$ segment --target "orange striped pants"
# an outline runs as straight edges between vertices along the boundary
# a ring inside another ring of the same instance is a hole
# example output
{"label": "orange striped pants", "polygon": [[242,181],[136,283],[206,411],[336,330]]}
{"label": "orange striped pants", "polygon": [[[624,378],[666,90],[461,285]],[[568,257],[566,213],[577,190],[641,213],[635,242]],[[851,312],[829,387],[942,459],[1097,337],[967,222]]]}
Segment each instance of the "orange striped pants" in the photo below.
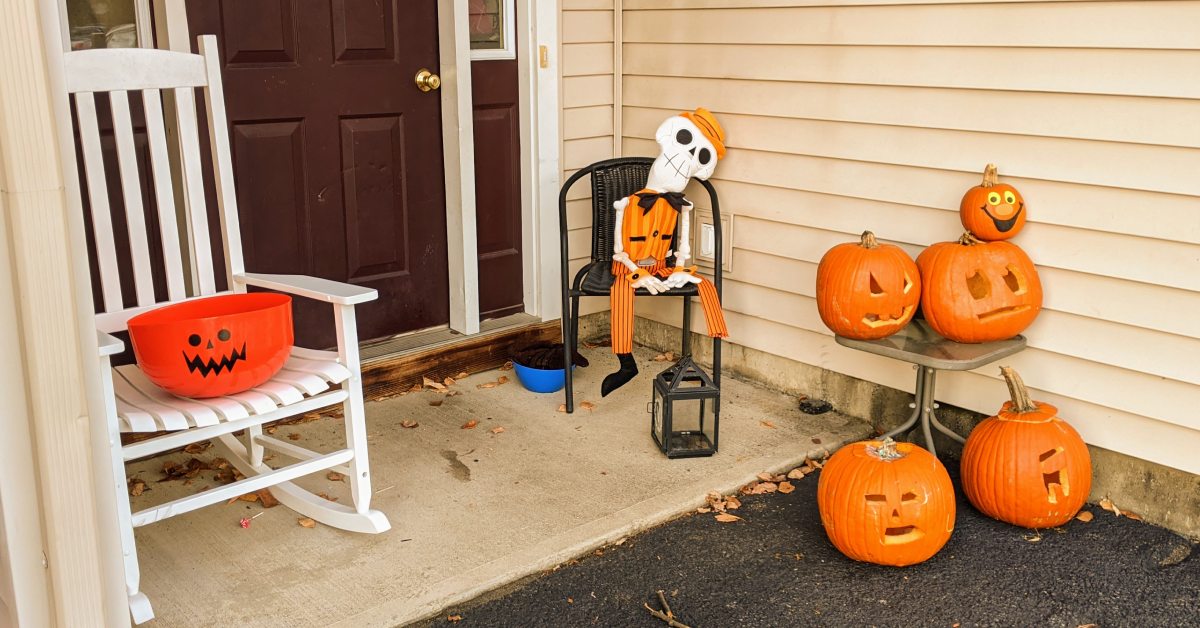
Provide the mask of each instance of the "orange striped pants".
{"label": "orange striped pants", "polygon": [[[610,291],[610,306],[612,349],[615,354],[626,354],[632,352],[635,289],[632,285],[628,269],[619,264],[614,264],[615,279]],[[709,336],[723,338],[728,336],[728,332],[715,285],[706,278],[700,277],[701,282],[697,286]],[[662,279],[668,276],[675,270],[664,266],[646,269]]]}

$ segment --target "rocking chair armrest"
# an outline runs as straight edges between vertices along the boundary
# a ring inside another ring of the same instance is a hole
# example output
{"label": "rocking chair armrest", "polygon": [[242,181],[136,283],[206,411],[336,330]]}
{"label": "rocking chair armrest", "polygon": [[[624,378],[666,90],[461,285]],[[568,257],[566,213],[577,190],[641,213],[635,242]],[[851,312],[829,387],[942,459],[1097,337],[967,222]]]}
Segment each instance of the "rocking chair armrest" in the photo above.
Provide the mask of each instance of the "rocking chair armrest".
{"label": "rocking chair armrest", "polygon": [[106,357],[118,354],[124,351],[125,345],[123,341],[116,337],[104,332],[97,330],[98,352],[101,357]]}
{"label": "rocking chair armrest", "polygon": [[234,281],[247,285],[274,290],[312,299],[342,305],[352,305],[374,300],[379,296],[377,290],[335,281],[303,275],[287,275],[246,273],[234,276]]}

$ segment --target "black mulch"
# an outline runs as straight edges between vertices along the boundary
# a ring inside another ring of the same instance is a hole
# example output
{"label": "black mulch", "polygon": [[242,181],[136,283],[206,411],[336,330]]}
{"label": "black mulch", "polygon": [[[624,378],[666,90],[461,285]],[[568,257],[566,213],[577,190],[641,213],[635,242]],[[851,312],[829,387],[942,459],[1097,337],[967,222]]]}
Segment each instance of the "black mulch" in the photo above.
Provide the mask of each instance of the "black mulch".
{"label": "black mulch", "polygon": [[1038,534],[983,517],[959,491],[956,526],[952,538],[939,554],[921,565],[892,569],[844,559],[827,541],[816,507],[816,474],[797,481],[795,493],[744,497],[737,513],[744,521],[722,524],[709,515],[688,515],[566,566],[446,612],[421,626],[450,626],[449,615],[461,615],[456,627],[479,626],[667,626],[644,610],[643,603],[659,608],[655,592],[663,588],[678,619],[694,628],[721,626],[1086,626],[1200,626],[1200,548],[1169,531],[1088,506],[1095,518],[1087,524],[1079,521]]}

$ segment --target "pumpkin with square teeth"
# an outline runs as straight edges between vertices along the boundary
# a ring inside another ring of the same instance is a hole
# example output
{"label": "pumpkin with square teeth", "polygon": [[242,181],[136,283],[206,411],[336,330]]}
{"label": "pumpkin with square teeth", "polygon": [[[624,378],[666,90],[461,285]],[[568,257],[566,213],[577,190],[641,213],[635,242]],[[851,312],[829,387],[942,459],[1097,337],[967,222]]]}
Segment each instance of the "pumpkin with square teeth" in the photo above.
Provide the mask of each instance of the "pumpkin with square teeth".
{"label": "pumpkin with square teeth", "polygon": [[899,246],[879,243],[872,232],[864,231],[858,243],[843,243],[832,248],[822,258],[817,269],[816,292],[818,311],[822,320],[834,333],[844,337],[865,340],[882,338],[898,332],[912,319],[920,297],[920,274],[913,260]]}
{"label": "pumpkin with square teeth", "polygon": [[1025,202],[1021,194],[1012,185],[997,182],[997,167],[989,163],[984,172],[982,183],[968,190],[960,203],[960,216],[963,226],[978,239],[986,241],[996,241],[1010,239],[1022,230],[1026,220]]}
{"label": "pumpkin with square teeth", "polygon": [[128,323],[130,338],[139,367],[151,381],[170,392],[185,397],[213,397],[238,393],[262,384],[279,371],[290,354],[293,340],[290,296],[274,293],[253,293],[224,295],[187,301],[155,309],[131,318]]}
{"label": "pumpkin with square teeth", "polygon": [[922,290],[921,302],[926,320],[935,331],[948,339],[964,343],[981,343],[1011,338],[1026,329],[1040,312],[1042,301],[1042,287],[1035,267],[1023,250],[1010,242],[982,242],[967,232],[957,241],[932,244],[920,254],[916,262],[921,274]]}
{"label": "pumpkin with square teeth", "polygon": [[979,423],[970,434],[964,446],[961,462],[963,490],[970,502],[983,513],[996,519],[1027,528],[1045,528],[1064,525],[1083,507],[1089,495],[1092,478],[1089,450],[1077,432],[1057,414],[1057,409],[1052,405],[1032,400],[1019,375],[1011,367],[1000,367],[1009,388],[1011,400],[1004,403],[998,414]]}
{"label": "pumpkin with square teeth", "polygon": [[922,562],[933,556],[946,544],[952,534],[956,514],[954,490],[945,467],[928,451],[912,443],[898,443],[888,438],[849,444],[834,454],[823,466],[818,486],[818,509],[828,537],[836,548],[851,559],[891,566],[906,566]]}

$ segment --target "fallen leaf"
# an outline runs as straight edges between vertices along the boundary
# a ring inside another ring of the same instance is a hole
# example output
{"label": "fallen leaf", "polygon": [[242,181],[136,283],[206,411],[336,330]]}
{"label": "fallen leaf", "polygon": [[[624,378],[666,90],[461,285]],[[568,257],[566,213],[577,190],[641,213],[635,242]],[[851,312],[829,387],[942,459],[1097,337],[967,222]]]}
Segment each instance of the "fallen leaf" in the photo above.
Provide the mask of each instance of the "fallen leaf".
{"label": "fallen leaf", "polygon": [[715,516],[716,521],[723,523],[728,523],[742,520],[742,518],[735,515],[730,514],[726,513],[722,513]]}
{"label": "fallen leaf", "polygon": [[515,367],[513,367],[513,362],[510,360],[505,362],[505,364],[500,367],[501,372],[502,371],[506,371],[511,370]]}
{"label": "fallen leaf", "polygon": [[443,384],[448,387],[452,386],[456,383],[455,379],[450,377],[446,377],[443,381]]}
{"label": "fallen leaf", "polygon": [[725,505],[727,509],[736,509],[740,507],[741,503],[739,499],[735,496],[732,495],[725,498]]}
{"label": "fallen leaf", "polygon": [[423,377],[422,382],[424,387],[432,388],[436,390],[443,390],[447,387],[443,384],[427,377]]}
{"label": "fallen leaf", "polygon": [[345,476],[337,471],[330,471],[326,473],[326,478],[331,481],[340,482],[345,481]]}
{"label": "fallen leaf", "polygon": [[130,478],[128,481],[128,485],[129,495],[134,497],[139,496],[146,490],[146,485],[143,480],[136,478]]}
{"label": "fallen leaf", "polygon": [[260,502],[264,508],[271,508],[277,506],[279,502],[268,489],[261,489],[255,493],[258,497]]}
{"label": "fallen leaf", "polygon": [[505,428],[501,426],[498,426],[490,430],[490,433],[495,434],[499,434],[504,432]]}
{"label": "fallen leaf", "polygon": [[790,482],[784,481],[778,484],[778,488],[779,492],[784,494],[788,494],[794,491],[795,487]]}
{"label": "fallen leaf", "polygon": [[418,427],[419,425],[418,421],[409,420],[405,420],[401,422],[401,427],[410,429]]}
{"label": "fallen leaf", "polygon": [[797,480],[802,479],[809,471],[807,467],[799,467],[792,470],[787,474],[787,479]]}
{"label": "fallen leaf", "polygon": [[805,465],[811,469],[818,469],[823,467],[823,463],[816,460],[810,459],[805,459]]}
{"label": "fallen leaf", "polygon": [[771,481],[777,483],[782,482],[786,480],[786,475],[782,474],[777,474],[772,477]]}
{"label": "fallen leaf", "polygon": [[429,401],[429,405],[434,407],[438,407],[442,405],[444,401],[444,399],[435,399]]}
{"label": "fallen leaf", "polygon": [[288,434],[288,438],[293,441],[301,439],[301,435],[298,433],[294,433],[294,432]]}
{"label": "fallen leaf", "polygon": [[276,432],[278,428],[274,426],[270,426],[265,429],[266,433],[271,434],[277,433]]}
{"label": "fallen leaf", "polygon": [[751,490],[751,494],[767,494],[776,492],[778,489],[778,485],[773,482],[761,482]]}
{"label": "fallen leaf", "polygon": [[203,441],[190,444],[184,448],[184,452],[190,454],[199,454],[213,446],[211,441]]}
{"label": "fallen leaf", "polygon": [[461,426],[461,429],[474,429],[478,424],[478,420],[471,420]]}
{"label": "fallen leaf", "polygon": [[314,519],[305,517],[306,518],[299,518],[297,521],[298,525],[305,528],[315,528],[316,522]]}
{"label": "fallen leaf", "polygon": [[502,385],[508,383],[510,379],[506,376],[504,376],[503,375],[498,378],[497,383],[498,385]]}
{"label": "fallen leaf", "polygon": [[1130,511],[1123,511],[1122,514],[1128,518],[1137,521],[1141,521],[1144,519],[1140,515],[1134,512]]}
{"label": "fallen leaf", "polygon": [[318,496],[324,499],[329,501],[334,502],[338,501],[338,498],[329,496],[327,493],[321,492],[322,493],[318,493]]}
{"label": "fallen leaf", "polygon": [[407,393],[418,392],[422,390],[424,385],[420,384],[414,384],[411,388],[406,391]]}
{"label": "fallen leaf", "polygon": [[449,615],[446,620],[452,623],[456,623],[462,620],[462,616],[460,615]]}
{"label": "fallen leaf", "polygon": [[1109,498],[1105,497],[1099,501],[1099,505],[1104,509],[1112,512],[1118,516],[1121,516],[1122,512]]}
{"label": "fallen leaf", "polygon": [[652,361],[675,361],[675,355],[671,352],[665,352],[654,357]]}
{"label": "fallen leaf", "polygon": [[561,404],[560,404],[557,410],[557,412],[564,413],[566,413],[566,404],[565,403]]}
{"label": "fallen leaf", "polygon": [[589,401],[584,401],[580,403],[579,409],[590,411],[595,410],[596,404]]}
{"label": "fallen leaf", "polygon": [[1033,543],[1040,542],[1043,538],[1041,532],[1036,530],[1030,533],[1024,534],[1022,538],[1027,541]]}
{"label": "fallen leaf", "polygon": [[772,422],[765,420],[760,420],[760,424],[765,427],[772,429],[776,429],[776,427]]}
{"label": "fallen leaf", "polygon": [[696,509],[698,513],[705,514],[709,513],[713,511],[713,509],[709,507],[700,507]]}
{"label": "fallen leaf", "polygon": [[756,477],[760,480],[764,482],[771,482],[775,475],[764,472],[760,472]]}
{"label": "fallen leaf", "polygon": [[1085,523],[1089,522],[1093,520],[1093,514],[1089,511],[1084,510],[1079,512],[1074,518]]}
{"label": "fallen leaf", "polygon": [[477,386],[478,389],[489,389],[494,388],[499,385],[495,382],[486,382],[478,385]]}
{"label": "fallen leaf", "polygon": [[251,502],[255,502],[259,501],[259,496],[255,493],[248,493],[248,494],[239,495],[238,499],[242,501]]}

